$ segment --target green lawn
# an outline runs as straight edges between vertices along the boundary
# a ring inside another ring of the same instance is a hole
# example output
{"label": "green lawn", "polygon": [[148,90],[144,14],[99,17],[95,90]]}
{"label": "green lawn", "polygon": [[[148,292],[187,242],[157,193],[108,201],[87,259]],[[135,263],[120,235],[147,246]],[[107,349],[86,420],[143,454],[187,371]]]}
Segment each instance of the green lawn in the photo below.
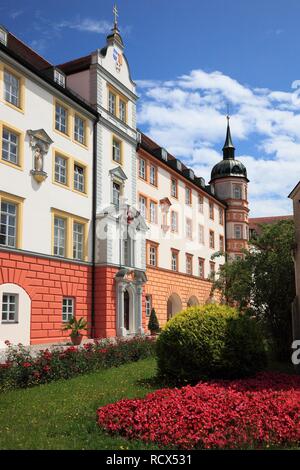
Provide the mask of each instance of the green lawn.
{"label": "green lawn", "polygon": [[156,364],[154,359],[146,359],[117,368],[110,369],[64,381],[60,381],[24,390],[16,390],[0,394],[0,449],[106,449],[110,450],[133,449],[155,449],[155,445],[149,445],[139,442],[130,442],[119,437],[112,437],[100,430],[96,423],[96,411],[98,407],[125,398],[143,397],[148,393],[155,389],[147,380],[155,375]]}

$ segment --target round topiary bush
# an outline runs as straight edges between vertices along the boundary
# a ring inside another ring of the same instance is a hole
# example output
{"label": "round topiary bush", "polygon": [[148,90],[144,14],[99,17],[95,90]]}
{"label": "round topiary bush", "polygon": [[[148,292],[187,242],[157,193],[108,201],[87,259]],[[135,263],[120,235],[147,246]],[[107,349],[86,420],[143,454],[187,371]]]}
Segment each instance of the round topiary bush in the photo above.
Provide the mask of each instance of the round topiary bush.
{"label": "round topiary bush", "polygon": [[157,341],[158,368],[159,374],[176,380],[193,382],[209,378],[235,378],[249,376],[265,368],[267,360],[263,336],[255,319],[251,318],[247,315],[240,314],[236,309],[223,305],[209,305],[192,307],[178,314],[166,324]]}

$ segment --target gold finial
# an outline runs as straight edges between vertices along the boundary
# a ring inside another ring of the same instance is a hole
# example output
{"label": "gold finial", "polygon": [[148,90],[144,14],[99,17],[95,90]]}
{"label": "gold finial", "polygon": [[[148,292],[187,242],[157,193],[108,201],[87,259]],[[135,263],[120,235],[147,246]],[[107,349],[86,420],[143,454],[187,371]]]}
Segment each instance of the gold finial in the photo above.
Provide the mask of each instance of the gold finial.
{"label": "gold finial", "polygon": [[117,5],[115,4],[113,8],[114,20],[114,26],[117,27],[118,21],[118,15],[119,17],[118,12]]}

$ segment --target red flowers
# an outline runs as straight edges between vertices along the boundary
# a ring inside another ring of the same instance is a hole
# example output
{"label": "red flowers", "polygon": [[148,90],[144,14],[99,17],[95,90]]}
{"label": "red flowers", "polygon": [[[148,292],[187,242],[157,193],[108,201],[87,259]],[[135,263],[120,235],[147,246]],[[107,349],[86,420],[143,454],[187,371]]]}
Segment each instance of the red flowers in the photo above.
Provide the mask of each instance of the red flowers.
{"label": "red flowers", "polygon": [[98,424],[107,431],[119,433],[125,437],[154,442],[164,446],[186,449],[205,448],[257,448],[265,446],[283,446],[287,444],[299,444],[300,438],[300,377],[273,373],[262,373],[253,378],[244,380],[209,382],[177,389],[163,389],[150,394],[143,399],[124,400],[98,409]]}
{"label": "red flowers", "polygon": [[28,368],[32,366],[32,364],[28,362],[25,362],[21,365],[25,368]]}

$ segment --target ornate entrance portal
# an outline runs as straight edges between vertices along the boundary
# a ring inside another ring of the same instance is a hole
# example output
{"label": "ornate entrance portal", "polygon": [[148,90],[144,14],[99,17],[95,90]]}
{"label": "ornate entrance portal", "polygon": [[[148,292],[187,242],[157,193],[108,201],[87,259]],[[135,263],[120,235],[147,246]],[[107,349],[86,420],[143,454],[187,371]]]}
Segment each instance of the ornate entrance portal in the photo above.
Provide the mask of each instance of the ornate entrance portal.
{"label": "ornate entrance portal", "polygon": [[117,335],[123,337],[130,335],[143,334],[144,332],[142,324],[142,300],[143,286],[146,281],[146,276],[144,272],[133,269],[123,268],[118,271],[115,277],[117,294],[117,309],[116,313],[117,327]]}

